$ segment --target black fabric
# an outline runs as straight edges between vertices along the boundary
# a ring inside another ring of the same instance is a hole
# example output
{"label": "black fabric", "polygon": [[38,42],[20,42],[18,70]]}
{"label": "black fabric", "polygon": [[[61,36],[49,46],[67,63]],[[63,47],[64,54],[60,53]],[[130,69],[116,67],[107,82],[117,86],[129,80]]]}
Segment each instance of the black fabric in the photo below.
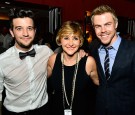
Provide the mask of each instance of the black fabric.
{"label": "black fabric", "polygon": [[34,48],[33,50],[32,48],[32,50],[24,53],[20,52],[19,51],[19,55],[20,59],[24,59],[27,55],[28,56],[34,57],[36,53]]}
{"label": "black fabric", "polygon": [[41,107],[36,109],[23,112],[18,113],[9,111],[4,107],[3,108],[2,112],[3,110],[3,114],[1,115],[49,115],[49,113],[48,104],[47,104]]}
{"label": "black fabric", "polygon": [[97,91],[96,113],[96,115],[135,115],[135,43],[132,41],[128,41],[124,39],[123,38],[118,49],[115,59],[112,69],[110,79],[107,81],[106,81],[104,72],[102,67],[101,64],[98,52],[98,48],[100,47],[95,48],[95,50],[91,51],[91,55],[95,58],[97,65],[98,72],[99,76],[100,84]]}
{"label": "black fabric", "polygon": [[[85,68],[87,57],[85,57],[81,59],[79,63],[78,71],[76,79],[75,93],[73,103],[72,115],[95,115],[95,104],[96,86],[95,86],[90,78],[90,76],[88,76],[85,70]],[[56,58],[56,60],[54,66],[52,75],[48,83],[50,85],[47,87],[52,89],[51,94],[49,102],[50,102],[51,115],[64,115],[63,101],[62,84],[62,69],[61,56],[59,53]],[[67,93],[68,100],[71,100],[72,84],[73,76],[75,65],[71,66],[64,66],[65,70],[64,72],[65,74],[65,85]],[[66,103],[65,106],[67,107]],[[48,92],[50,92],[49,90]],[[50,96],[50,93],[49,94]]]}
{"label": "black fabric", "polygon": [[4,48],[0,46],[0,54],[6,51],[6,48]]}

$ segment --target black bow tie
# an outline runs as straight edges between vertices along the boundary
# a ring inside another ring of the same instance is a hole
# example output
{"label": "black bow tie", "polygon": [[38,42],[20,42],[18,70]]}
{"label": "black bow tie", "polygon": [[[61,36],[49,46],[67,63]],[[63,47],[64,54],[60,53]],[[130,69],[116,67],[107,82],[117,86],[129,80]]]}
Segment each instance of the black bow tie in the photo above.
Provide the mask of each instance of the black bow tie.
{"label": "black bow tie", "polygon": [[20,59],[24,59],[27,55],[28,56],[34,57],[36,53],[34,48],[33,50],[32,48],[32,50],[24,53],[20,52],[19,51],[19,55]]}

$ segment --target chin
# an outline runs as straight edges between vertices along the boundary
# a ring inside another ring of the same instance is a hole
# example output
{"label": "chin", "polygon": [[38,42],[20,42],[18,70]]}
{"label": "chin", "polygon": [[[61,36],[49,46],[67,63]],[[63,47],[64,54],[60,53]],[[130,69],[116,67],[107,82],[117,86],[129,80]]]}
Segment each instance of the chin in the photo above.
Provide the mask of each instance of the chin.
{"label": "chin", "polygon": [[31,48],[32,44],[25,45],[23,44],[22,43],[21,47],[24,48],[28,49]]}
{"label": "chin", "polygon": [[75,52],[71,53],[67,53],[67,55],[72,56],[76,54],[78,52]]}
{"label": "chin", "polygon": [[111,42],[107,40],[106,40],[101,40],[102,45],[103,44],[107,44]]}

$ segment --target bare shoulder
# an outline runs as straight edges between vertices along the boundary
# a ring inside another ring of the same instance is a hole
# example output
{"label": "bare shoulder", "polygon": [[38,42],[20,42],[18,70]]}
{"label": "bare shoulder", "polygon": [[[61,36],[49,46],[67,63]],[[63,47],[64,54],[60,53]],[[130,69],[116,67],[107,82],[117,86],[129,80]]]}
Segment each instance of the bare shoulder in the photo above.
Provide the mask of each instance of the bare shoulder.
{"label": "bare shoulder", "polygon": [[52,69],[54,65],[54,64],[57,54],[56,53],[52,54],[49,58],[48,63],[51,67]]}
{"label": "bare shoulder", "polygon": [[91,72],[96,68],[96,64],[95,60],[92,56],[88,56],[86,63],[86,71],[89,76]]}
{"label": "bare shoulder", "polygon": [[91,56],[88,56],[86,64],[87,63],[89,64],[92,63],[90,64],[95,63],[95,59]]}
{"label": "bare shoulder", "polygon": [[52,60],[56,58],[57,53],[52,54],[49,58],[49,60]]}
{"label": "bare shoulder", "polygon": [[98,85],[99,85],[99,81],[98,77],[97,68],[95,60],[92,56],[88,56],[86,64],[86,71],[87,73],[95,84]]}
{"label": "bare shoulder", "polygon": [[53,54],[49,57],[49,59],[47,65],[47,73],[48,79],[52,74],[52,72],[54,65],[56,57],[57,54],[55,53]]}

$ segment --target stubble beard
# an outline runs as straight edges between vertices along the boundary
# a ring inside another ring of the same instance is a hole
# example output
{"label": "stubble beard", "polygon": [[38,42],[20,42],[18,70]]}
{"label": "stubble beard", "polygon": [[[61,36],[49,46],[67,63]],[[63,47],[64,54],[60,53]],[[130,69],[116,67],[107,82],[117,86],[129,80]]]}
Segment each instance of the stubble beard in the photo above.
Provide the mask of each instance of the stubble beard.
{"label": "stubble beard", "polygon": [[21,43],[16,40],[16,42],[18,45],[19,46],[22,48],[26,49],[30,49],[33,44],[33,40],[32,43],[31,41],[29,45],[25,45]]}
{"label": "stubble beard", "polygon": [[110,45],[115,35],[115,32],[111,37],[109,42],[105,44],[100,40],[101,44],[106,47]]}

